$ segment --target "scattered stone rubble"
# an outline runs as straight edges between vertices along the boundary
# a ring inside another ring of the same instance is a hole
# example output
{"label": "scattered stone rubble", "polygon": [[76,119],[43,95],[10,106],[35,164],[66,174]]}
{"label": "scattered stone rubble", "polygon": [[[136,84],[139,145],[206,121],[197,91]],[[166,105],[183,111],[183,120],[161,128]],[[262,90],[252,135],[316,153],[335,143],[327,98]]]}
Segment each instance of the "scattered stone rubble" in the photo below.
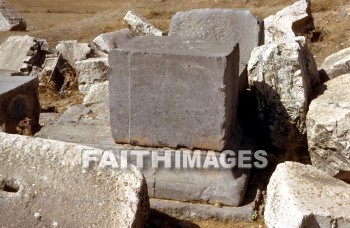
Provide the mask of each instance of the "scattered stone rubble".
{"label": "scattered stone rubble", "polygon": [[25,19],[17,12],[12,9],[8,4],[6,4],[4,0],[0,0],[0,31],[19,31],[26,30],[27,27]]}

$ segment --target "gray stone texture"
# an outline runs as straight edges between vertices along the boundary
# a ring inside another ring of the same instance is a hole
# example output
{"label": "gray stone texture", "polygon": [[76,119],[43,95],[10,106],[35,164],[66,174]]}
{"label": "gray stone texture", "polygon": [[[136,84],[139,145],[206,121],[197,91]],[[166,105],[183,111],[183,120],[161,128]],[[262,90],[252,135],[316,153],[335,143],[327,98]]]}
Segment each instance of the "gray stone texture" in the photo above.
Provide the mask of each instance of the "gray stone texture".
{"label": "gray stone texture", "polygon": [[[159,198],[191,202],[196,202],[236,206],[240,205],[244,198],[249,176],[249,170],[227,169],[220,168],[216,169],[189,169],[169,170],[164,168],[161,163],[159,168],[152,168],[151,164],[152,160],[152,156],[145,156],[144,161],[144,168],[141,169],[147,181],[149,196],[155,198]],[[133,150],[151,150],[157,153],[165,149],[145,148],[123,144],[115,144],[112,137],[109,125],[109,109],[107,103],[108,99],[108,95],[102,99],[93,99],[88,102],[89,107],[82,105],[72,106],[62,115],[47,123],[43,127],[35,136],[38,137],[78,143],[103,149],[114,150],[128,149]],[[240,149],[254,150],[254,145],[250,143],[245,143],[241,145],[243,133],[237,126],[232,137],[234,139],[230,145],[233,151]],[[96,87],[97,94],[104,93],[104,88],[108,82],[96,84],[90,89],[90,93],[95,93],[93,88]],[[132,164],[137,164],[134,155],[128,161]],[[171,153],[172,160],[174,157],[173,152],[168,151],[165,153]],[[202,155],[201,159],[205,159]],[[187,150],[190,153],[194,152]]]}
{"label": "gray stone texture", "polygon": [[92,58],[84,60],[78,61],[75,63],[77,75],[78,77],[79,89],[82,93],[86,94],[88,93],[91,86],[96,83],[100,83],[108,80],[108,71],[109,67],[108,58],[106,57],[100,57],[98,58]]}
{"label": "gray stone texture", "polygon": [[17,12],[12,9],[8,4],[6,4],[4,0],[0,0],[0,31],[21,31],[26,30],[27,27],[25,19]]}
{"label": "gray stone texture", "polygon": [[32,130],[35,131],[39,124],[40,106],[38,96],[38,82],[37,78],[26,76],[0,76],[0,130],[9,133],[18,133],[16,129],[18,123],[26,118],[31,118]]}
{"label": "gray stone texture", "polygon": [[206,41],[189,41],[174,37],[164,37],[146,36],[132,39],[125,48],[113,50],[109,53],[110,73],[110,93],[111,125],[113,138],[118,143],[128,143],[136,145],[178,147],[211,149],[220,151],[227,145],[236,122],[236,115],[238,80],[238,70],[239,60],[238,45],[234,43],[217,43]]}
{"label": "gray stone texture", "polygon": [[93,45],[95,49],[95,50],[100,51],[106,54],[108,54],[111,50],[119,47],[123,44],[129,41],[134,37],[132,33],[129,29],[124,29],[117,31],[113,32],[100,34],[100,35],[96,37],[93,41]]}
{"label": "gray stone texture", "polygon": [[311,98],[313,87],[319,84],[319,76],[316,64],[313,56],[308,49],[304,38],[300,37],[293,41],[268,44],[258,47],[252,52],[252,56],[248,65],[248,75],[249,85],[255,95],[257,102],[258,117],[261,122],[261,124],[273,146],[282,149],[298,143],[302,142],[306,132],[305,118]]}
{"label": "gray stone texture", "polygon": [[321,67],[325,72],[327,79],[332,79],[338,76],[350,73],[350,48],[347,48],[342,50],[327,57],[323,63]]}
{"label": "gray stone texture", "polygon": [[134,34],[140,36],[148,35],[161,36],[163,35],[163,32],[159,29],[155,28],[147,19],[139,15],[132,11],[128,11],[124,18],[123,19],[124,23],[126,23],[129,28],[133,33]]}
{"label": "gray stone texture", "polygon": [[[191,11],[177,12],[172,18],[169,31],[169,36],[181,37],[187,39],[204,39],[219,42],[226,42],[239,43],[240,59],[240,68],[239,73],[243,79],[240,79],[242,85],[247,80],[244,71],[249,60],[253,49],[258,46],[264,44],[263,21],[255,16],[248,10],[232,9],[196,9]],[[242,91],[244,88],[240,88]]]}
{"label": "gray stone texture", "polygon": [[245,221],[252,221],[253,208],[252,204],[245,205],[241,207],[231,207],[214,205],[202,204],[190,203],[168,200],[150,199],[151,208],[172,216],[182,219],[211,219],[234,222]]}
{"label": "gray stone texture", "polygon": [[0,69],[5,70],[18,72],[22,68],[26,68],[26,64],[24,62],[29,60],[29,56],[27,54],[30,49],[35,45],[34,39],[36,39],[34,37],[26,36],[10,36],[5,42],[1,44],[0,49]]}
{"label": "gray stone texture", "polygon": [[311,0],[298,0],[292,5],[287,7],[276,13],[276,15],[272,15],[264,19],[265,33],[265,44],[276,42],[290,41],[295,39],[299,35],[304,34],[313,29],[314,29],[314,25],[311,10]]}
{"label": "gray stone texture", "polygon": [[[183,169],[170,169],[160,166],[154,173],[154,181],[153,196],[151,191],[149,194],[152,198],[175,200],[189,202],[195,202],[211,204],[225,205],[233,207],[238,207],[242,204],[245,195],[250,173],[248,169],[239,169],[236,167],[232,169],[218,168],[209,167],[208,169],[203,168]],[[203,164],[207,154],[202,152],[201,160]],[[175,160],[175,156],[172,152],[173,164]],[[216,153],[217,159],[219,159],[219,153]],[[190,154],[194,151],[186,151]],[[183,158],[181,155],[181,161]]]}
{"label": "gray stone texture", "polygon": [[265,224],[270,228],[301,227],[350,227],[350,189],[348,184],[332,177],[312,166],[293,162],[287,162],[279,164],[270,179],[267,189],[267,198],[264,215]]}
{"label": "gray stone texture", "polygon": [[[132,166],[128,169],[98,170],[91,168],[83,169],[82,164],[82,154],[84,150],[94,148],[68,143],[0,133],[0,196],[1,200],[0,209],[0,216],[1,226],[8,227],[112,227],[120,228],[143,227],[149,212],[149,201],[145,179],[140,171]],[[102,153],[101,150],[96,149],[95,153]]]}
{"label": "gray stone texture", "polygon": [[84,60],[88,58],[92,55],[92,50],[89,44],[87,43],[80,43],[79,44],[77,40],[69,40],[65,41],[61,41],[57,44],[56,49],[56,50],[62,54],[63,58],[67,60],[70,65],[74,67],[76,62],[82,60]]}
{"label": "gray stone texture", "polygon": [[307,128],[308,146],[312,163],[316,167],[326,172],[331,175],[344,180],[350,181],[350,97],[350,74],[346,74],[337,77],[329,81],[320,87],[318,92],[319,96],[311,102],[307,116]]}

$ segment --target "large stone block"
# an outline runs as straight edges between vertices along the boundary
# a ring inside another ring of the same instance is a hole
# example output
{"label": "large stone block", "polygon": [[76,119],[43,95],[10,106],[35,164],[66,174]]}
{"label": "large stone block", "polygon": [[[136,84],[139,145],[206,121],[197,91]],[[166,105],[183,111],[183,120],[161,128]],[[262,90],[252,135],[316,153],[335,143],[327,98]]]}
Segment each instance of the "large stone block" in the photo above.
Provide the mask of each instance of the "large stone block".
{"label": "large stone block", "polygon": [[350,190],[349,185],[342,181],[336,179],[310,165],[305,165],[293,162],[288,162],[278,165],[275,171],[271,177],[267,189],[267,198],[264,215],[265,220],[267,227],[272,228],[299,227],[350,227]]}
{"label": "large stone block", "polygon": [[138,145],[198,148],[211,149],[220,151],[227,145],[236,122],[236,115],[238,80],[238,70],[239,60],[238,45],[233,42],[229,43],[217,43],[205,41],[187,41],[179,38],[165,37],[148,37],[135,38],[124,48],[111,51],[109,55],[110,71],[110,93],[111,125],[113,137],[117,143],[129,143]]}
{"label": "large stone block", "polygon": [[306,44],[304,38],[297,38],[297,40],[268,44],[258,47],[252,52],[252,57],[249,62],[248,67],[248,75],[249,85],[255,95],[257,102],[258,119],[260,120],[261,126],[272,145],[281,149],[286,148],[303,143],[306,132],[306,125],[305,120],[312,93],[314,87],[320,83],[316,63]]}
{"label": "large stone block", "polygon": [[[187,39],[205,39],[218,42],[239,42],[240,52],[240,75],[246,78],[246,74],[242,75],[250,58],[251,53],[255,47],[263,44],[264,40],[263,25],[263,21],[247,10],[231,9],[197,9],[189,11],[175,13],[177,14],[172,18],[169,31],[169,36],[181,37]],[[240,83],[243,84],[244,80]]]}
{"label": "large stone block", "polygon": [[[149,201],[146,182],[141,172],[131,165],[128,169],[115,169],[111,171],[100,171],[90,168],[82,168],[82,154],[84,150],[93,148],[74,144],[42,139],[38,139],[0,133],[0,196],[1,200],[0,209],[0,222],[3,227],[112,227],[120,228],[125,227],[143,227],[149,212]],[[102,153],[102,150],[94,149],[95,153]]]}
{"label": "large stone block", "polygon": [[[93,85],[89,94],[102,94],[101,99],[88,99],[88,107],[82,105],[72,106],[56,120],[47,123],[35,136],[45,138],[77,143],[103,149],[115,151],[127,150],[137,150],[136,153],[139,154],[143,151],[149,152],[149,155],[143,157],[143,166],[141,170],[143,173],[147,182],[149,196],[153,198],[157,198],[180,201],[193,202],[197,202],[205,204],[216,204],[234,206],[239,206],[242,202],[245,196],[246,189],[249,178],[249,170],[235,168],[216,168],[210,167],[207,169],[202,167],[205,160],[205,151],[200,151],[199,162],[193,155],[194,151],[186,150],[186,157],[181,154],[180,159],[182,165],[184,159],[196,161],[196,167],[200,164],[200,168],[165,168],[163,162],[159,162],[160,164],[158,168],[152,167],[152,155],[157,154],[170,157],[172,162],[172,167],[175,167],[174,161],[176,156],[174,150],[170,150],[159,148],[144,148],[122,144],[115,144],[113,140],[110,128],[109,119],[108,106],[102,105],[108,100],[108,94],[103,93],[108,82]],[[230,145],[230,149],[236,152],[238,149],[254,151],[255,145],[247,140],[242,144],[243,131],[236,125],[233,138],[236,139]],[[138,165],[137,160],[134,156],[129,156],[128,163]],[[214,153],[217,158],[219,153]]]}
{"label": "large stone block", "polygon": [[98,83],[104,82],[108,80],[108,71],[109,67],[108,58],[106,57],[101,57],[97,58],[92,58],[85,60],[75,62],[79,85],[79,90],[84,94],[88,93],[90,88],[93,84]]}
{"label": "large stone block", "polygon": [[27,25],[25,20],[19,13],[15,11],[7,4],[6,4],[4,0],[0,0],[0,31],[15,31],[26,30]]}
{"label": "large stone block", "polygon": [[35,131],[33,132],[27,132],[28,135],[35,132],[39,124],[40,106],[38,96],[38,79],[33,77],[27,76],[7,76],[0,76],[0,129],[8,133],[19,133],[17,129],[18,123],[28,117],[31,121],[31,129],[27,129],[30,131]]}
{"label": "large stone block", "polygon": [[312,164],[318,168],[338,178],[350,181],[350,98],[350,74],[339,76],[327,82],[319,88],[319,96],[311,102],[307,116],[306,122],[307,124],[307,133],[309,150]]}
{"label": "large stone block", "polygon": [[287,7],[276,13],[276,15],[272,15],[264,19],[265,33],[265,43],[267,44],[277,42],[289,41],[293,40],[300,34],[306,33],[314,28],[313,19],[311,9],[311,0],[298,0],[292,5]]}

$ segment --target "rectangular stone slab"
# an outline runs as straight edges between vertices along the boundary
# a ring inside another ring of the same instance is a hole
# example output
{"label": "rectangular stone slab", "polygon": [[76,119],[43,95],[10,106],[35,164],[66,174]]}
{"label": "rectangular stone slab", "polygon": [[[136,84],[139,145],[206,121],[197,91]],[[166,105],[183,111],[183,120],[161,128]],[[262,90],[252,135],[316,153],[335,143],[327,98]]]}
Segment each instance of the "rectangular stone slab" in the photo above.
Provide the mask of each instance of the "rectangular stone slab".
{"label": "rectangular stone slab", "polygon": [[113,227],[117,228],[136,227],[143,227],[149,212],[149,202],[146,182],[141,172],[133,166],[126,169],[116,169],[112,171],[100,171],[93,169],[82,169],[82,154],[85,149],[94,150],[96,154],[103,151],[89,147],[70,143],[0,133],[0,227]]}
{"label": "rectangular stone slab", "polygon": [[36,77],[24,76],[0,76],[0,130],[10,133],[18,133],[16,129],[17,124],[26,117],[31,119],[32,130],[35,131],[39,123],[40,107],[38,96],[38,80]]}
{"label": "rectangular stone slab", "polygon": [[239,42],[240,46],[240,60],[242,64],[240,69],[240,73],[243,71],[249,60],[252,50],[256,47],[264,43],[263,28],[263,20],[253,15],[249,10],[235,9],[219,9],[198,9],[176,13],[172,18],[169,31],[169,36],[174,36],[189,39],[202,39],[220,42]]}
{"label": "rectangular stone slab", "polygon": [[179,147],[210,149],[220,151],[227,145],[236,122],[236,115],[238,80],[239,56],[238,43],[217,43],[205,41],[190,41],[179,38],[165,37],[147,37],[134,38],[121,49],[112,50],[109,55],[110,73],[110,95],[111,127],[114,140],[118,143],[129,143],[135,145]]}
{"label": "rectangular stone slab", "polygon": [[35,37],[25,36],[12,36],[8,38],[5,42],[1,44],[0,49],[0,69],[4,70],[13,71],[20,71],[20,70],[24,65],[24,61],[28,60],[30,57],[27,56],[27,52],[31,50],[29,49],[35,45],[34,38]]}

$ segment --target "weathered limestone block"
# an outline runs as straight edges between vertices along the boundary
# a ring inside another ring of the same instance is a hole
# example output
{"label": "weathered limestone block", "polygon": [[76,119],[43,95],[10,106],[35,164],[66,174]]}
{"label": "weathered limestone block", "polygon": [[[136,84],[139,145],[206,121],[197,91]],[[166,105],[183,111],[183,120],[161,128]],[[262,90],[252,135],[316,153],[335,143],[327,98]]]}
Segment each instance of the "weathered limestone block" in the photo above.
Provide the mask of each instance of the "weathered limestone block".
{"label": "weathered limestone block", "polygon": [[107,33],[101,34],[98,36],[93,40],[93,44],[95,48],[96,49],[103,52],[107,54],[113,49],[120,47],[120,45],[125,43],[129,41],[134,37],[129,29],[123,29],[118,31]]}
{"label": "weathered limestone block", "polygon": [[288,227],[350,227],[350,216],[348,212],[350,211],[350,190],[349,185],[342,181],[336,179],[332,177],[312,166],[293,162],[288,162],[278,165],[270,180],[267,189],[267,200],[265,208],[264,217],[267,227],[281,228]]}
{"label": "weathered limestone block", "polygon": [[319,96],[311,102],[307,116],[307,133],[310,156],[313,165],[331,175],[343,180],[350,180],[350,90],[350,74],[339,76],[329,81],[324,85],[320,87]]}
{"label": "weathered limestone block", "polygon": [[107,82],[96,83],[98,84],[93,84],[90,88],[88,94],[84,97],[83,104],[86,105],[92,104],[95,103],[104,102],[108,104],[109,104],[109,81],[105,81]]}
{"label": "weathered limestone block", "polygon": [[327,79],[332,79],[338,76],[350,73],[350,48],[347,48],[342,50],[327,57],[323,63],[321,67],[325,72]]}
{"label": "weathered limestone block", "polygon": [[92,49],[88,43],[80,43],[79,44],[77,40],[69,40],[65,41],[60,41],[56,47],[56,50],[62,54],[63,58],[67,60],[70,65],[74,67],[76,62],[78,61],[87,59],[92,53]]}
{"label": "weathered limestone block", "polygon": [[128,11],[123,20],[128,26],[131,31],[136,35],[142,36],[147,35],[162,36],[163,34],[164,33],[160,30],[156,28],[145,18],[139,15],[132,11]]}
{"label": "weathered limestone block", "polygon": [[114,140],[118,143],[128,143],[137,145],[199,148],[216,150],[220,151],[227,145],[236,122],[236,115],[238,80],[238,68],[239,60],[238,45],[233,42],[227,43],[217,43],[205,41],[189,41],[174,37],[164,37],[147,36],[136,38],[129,42],[127,47],[109,52],[110,74],[110,91],[111,127]]}
{"label": "weathered limestone block", "polygon": [[10,36],[0,47],[0,69],[5,70],[18,72],[22,68],[26,67],[24,62],[28,60],[28,58],[29,58],[27,54],[30,50],[35,44],[34,39],[36,38],[25,35],[27,36]]}
{"label": "weathered limestone block", "polygon": [[239,71],[240,77],[240,91],[244,90],[247,84],[247,77],[245,69],[250,58],[252,50],[256,47],[263,44],[264,40],[263,36],[263,21],[259,18],[255,16],[248,10],[228,9],[197,9],[189,11],[175,13],[177,14],[172,18],[169,31],[169,36],[180,37],[186,39],[204,39],[219,42],[239,42],[240,60],[240,67]]}
{"label": "weathered limestone block", "polygon": [[311,10],[311,4],[310,0],[299,0],[292,5],[287,7],[273,15],[268,17],[264,19],[265,35],[265,44],[276,42],[289,41],[293,40],[299,35],[307,32],[314,29],[314,25]]}
{"label": "weathered limestone block", "polygon": [[252,57],[249,62],[248,67],[248,74],[249,86],[256,95],[257,103],[258,116],[264,130],[275,147],[280,148],[287,148],[292,143],[299,142],[305,135],[306,131],[305,120],[308,107],[311,98],[312,88],[319,84],[319,77],[314,58],[306,46],[304,38],[298,38],[294,41],[275,43],[264,45],[256,48],[252,53]]}
{"label": "weathered limestone block", "polygon": [[82,93],[87,94],[90,88],[93,84],[103,82],[108,80],[108,71],[109,67],[108,58],[106,57],[101,57],[97,58],[92,58],[85,60],[75,62],[78,79],[79,85],[79,89]]}
{"label": "weathered limestone block", "polygon": [[17,31],[26,30],[27,27],[25,19],[17,12],[12,9],[8,4],[6,4],[4,0],[0,0],[0,31]]}
{"label": "weathered limestone block", "polygon": [[34,134],[37,129],[39,124],[40,106],[38,96],[38,79],[33,77],[25,76],[7,76],[0,76],[0,130],[4,131],[8,133],[19,133],[17,129],[18,123],[28,117],[31,121],[31,129],[27,130],[33,132],[27,132],[27,134]]}
{"label": "weathered limestone block", "polygon": [[[90,168],[82,168],[82,154],[84,150],[94,148],[69,143],[0,133],[0,196],[1,200],[0,209],[0,217],[1,225],[5,227],[90,227],[94,226],[101,227],[114,227],[118,228],[143,227],[149,212],[149,201],[146,182],[141,172],[133,166],[127,169],[118,169],[101,171]],[[102,154],[101,150],[95,149],[94,152]]]}

